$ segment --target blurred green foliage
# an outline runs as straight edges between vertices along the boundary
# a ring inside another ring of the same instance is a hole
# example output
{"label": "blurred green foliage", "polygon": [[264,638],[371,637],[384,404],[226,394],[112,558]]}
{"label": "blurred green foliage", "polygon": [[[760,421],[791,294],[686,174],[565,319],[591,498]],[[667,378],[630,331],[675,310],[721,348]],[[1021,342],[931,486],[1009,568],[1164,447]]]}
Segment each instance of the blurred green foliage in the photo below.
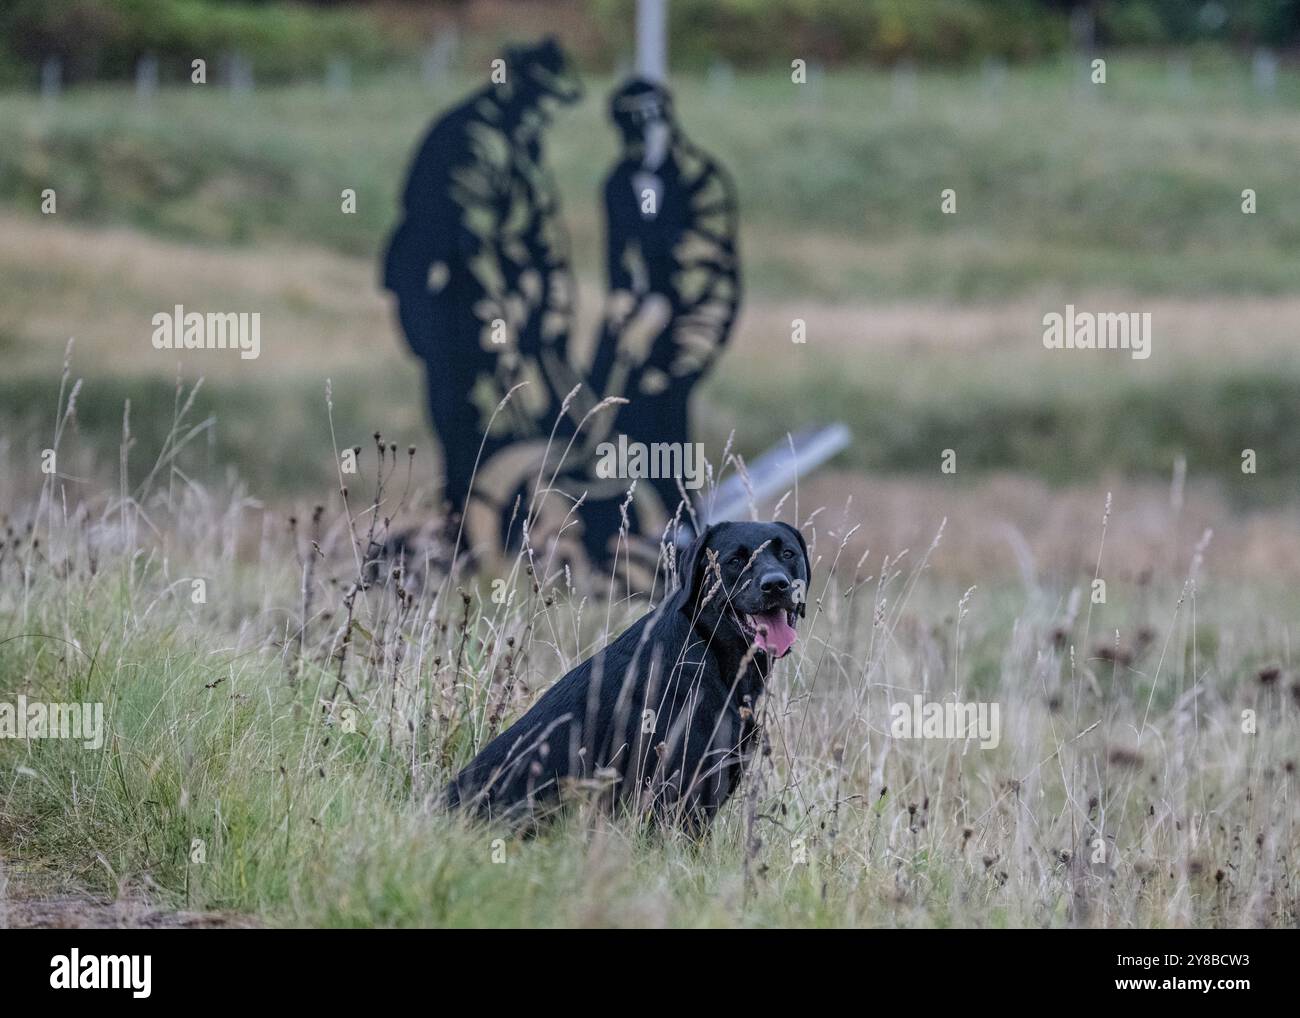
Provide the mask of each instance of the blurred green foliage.
{"label": "blurred green foliage", "polygon": [[[1300,43],[1300,0],[1023,0],[754,0],[672,0],[670,22],[670,50],[675,66],[698,67],[722,60],[744,66],[768,66],[798,57],[833,64],[869,62],[886,65],[905,58],[928,64],[962,64],[990,57],[1024,62],[1062,50],[1070,41],[1072,16],[1091,14],[1093,39],[1102,46],[1156,46],[1198,43],[1291,47]],[[630,46],[636,0],[591,0],[606,31]]]}
{"label": "blurred green foliage", "polygon": [[[362,67],[374,67],[418,48],[431,24],[430,14],[481,28],[490,23],[527,33],[546,20],[537,10],[556,10],[575,50],[587,64],[607,70],[632,49],[636,0],[517,1],[493,4],[476,13],[473,0],[436,0],[408,6],[339,0],[7,0],[0,8],[0,84],[35,80],[44,58],[59,56],[69,80],[129,78],[142,54],[156,54],[167,78],[186,76],[191,58],[238,51],[250,59],[260,80],[287,80],[319,74],[333,57],[346,56]],[[742,67],[783,66],[796,57],[828,65],[892,64],[902,60],[938,65],[959,65],[990,59],[1024,62],[1062,51],[1085,23],[1098,45],[1110,47],[1209,44],[1290,48],[1300,44],[1300,0],[818,0],[672,0],[669,26],[671,60],[677,69],[697,69],[721,62]]]}
{"label": "blurred green foliage", "polygon": [[[902,58],[952,64],[983,56],[999,56],[1011,60],[1031,59],[1060,49],[1069,36],[1063,15],[1031,0],[795,0],[779,4],[758,0],[673,0],[670,18],[670,52],[675,66],[700,67],[720,60],[748,67],[769,65],[799,57],[830,63],[857,62],[891,63]],[[635,0],[593,0],[598,16],[612,34],[620,31],[630,46]]]}
{"label": "blurred green foliage", "polygon": [[7,0],[0,8],[0,53],[7,53],[9,66],[3,77],[31,80],[46,57],[60,57],[67,80],[120,79],[133,75],[139,59],[148,53],[158,58],[162,80],[189,80],[191,59],[202,57],[208,61],[209,81],[218,73],[214,61],[236,50],[252,62],[259,80],[288,80],[320,72],[337,56],[376,64],[395,49],[373,18],[360,9],[323,10],[285,3],[234,3],[215,0]]}

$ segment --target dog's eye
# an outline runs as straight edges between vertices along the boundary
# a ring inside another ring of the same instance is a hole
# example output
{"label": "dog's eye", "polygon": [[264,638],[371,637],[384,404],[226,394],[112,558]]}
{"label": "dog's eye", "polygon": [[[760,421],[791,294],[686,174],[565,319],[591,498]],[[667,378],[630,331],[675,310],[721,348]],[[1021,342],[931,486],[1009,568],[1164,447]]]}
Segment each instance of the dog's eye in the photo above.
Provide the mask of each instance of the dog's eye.
{"label": "dog's eye", "polygon": [[791,560],[795,558],[795,554],[792,549],[785,549],[782,554],[782,558],[785,560]]}

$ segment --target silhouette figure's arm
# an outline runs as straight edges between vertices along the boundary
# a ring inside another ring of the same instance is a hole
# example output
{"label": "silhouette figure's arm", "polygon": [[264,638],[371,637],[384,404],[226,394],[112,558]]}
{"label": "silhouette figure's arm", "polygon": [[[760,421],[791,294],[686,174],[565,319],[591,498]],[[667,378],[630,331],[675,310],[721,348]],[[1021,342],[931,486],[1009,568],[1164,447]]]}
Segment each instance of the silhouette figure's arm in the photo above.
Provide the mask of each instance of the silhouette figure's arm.
{"label": "silhouette figure's arm", "polygon": [[621,395],[625,386],[627,375],[642,363],[647,353],[646,344],[627,341],[633,336],[648,331],[635,325],[635,317],[647,313],[643,301],[648,284],[646,267],[638,236],[639,221],[630,175],[619,168],[610,175],[604,187],[604,203],[606,214],[606,260],[607,294],[599,337],[591,372],[592,387],[601,395]]}
{"label": "silhouette figure's arm", "polygon": [[721,353],[739,308],[741,290],[740,267],[737,246],[738,217],[734,189],[729,175],[719,165],[699,153],[688,151],[682,161],[685,190],[690,211],[687,228],[674,251],[678,268],[675,277],[677,304],[673,336],[676,349],[670,374],[676,377],[699,377]]}
{"label": "silhouette figure's arm", "polygon": [[510,307],[510,283],[502,250],[503,221],[509,209],[509,145],[504,135],[487,125],[476,125],[471,134],[468,152],[450,168],[448,190],[455,212],[454,222],[455,246],[461,264],[471,283],[472,311],[481,324],[480,343],[484,349],[493,349],[491,341],[494,322],[499,319],[506,322],[508,328],[517,325],[517,312]]}
{"label": "silhouette figure's arm", "polygon": [[605,187],[606,231],[606,256],[607,286],[610,293],[636,290],[633,266],[642,258],[636,234],[638,224],[631,189],[631,181],[627,174],[616,171],[608,180]]}
{"label": "silhouette figure's arm", "polygon": [[520,338],[520,349],[527,354],[549,350],[559,354],[565,345],[570,331],[573,308],[573,283],[569,260],[568,238],[560,212],[558,187],[543,163],[539,152],[536,157],[539,161],[531,167],[534,206],[518,210],[527,226],[522,235],[523,253],[516,267],[517,283],[524,305],[524,328]]}

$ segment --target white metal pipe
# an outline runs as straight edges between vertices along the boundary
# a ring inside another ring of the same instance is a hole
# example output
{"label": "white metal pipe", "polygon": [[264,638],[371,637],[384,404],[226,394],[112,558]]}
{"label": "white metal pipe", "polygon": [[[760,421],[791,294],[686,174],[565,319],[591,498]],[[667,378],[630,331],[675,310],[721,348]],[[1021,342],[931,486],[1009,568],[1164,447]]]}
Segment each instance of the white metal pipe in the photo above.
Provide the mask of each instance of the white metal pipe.
{"label": "white metal pipe", "polygon": [[667,76],[667,32],[668,0],[638,0],[636,38],[636,68],[639,76],[654,82],[664,83]]}

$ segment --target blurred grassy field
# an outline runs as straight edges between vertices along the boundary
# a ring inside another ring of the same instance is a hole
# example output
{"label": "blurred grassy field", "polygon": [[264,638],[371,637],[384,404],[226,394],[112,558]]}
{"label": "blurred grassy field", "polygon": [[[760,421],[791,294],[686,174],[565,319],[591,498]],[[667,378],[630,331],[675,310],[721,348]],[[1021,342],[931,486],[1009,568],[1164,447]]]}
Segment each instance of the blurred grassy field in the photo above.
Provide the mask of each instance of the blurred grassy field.
{"label": "blurred grassy field", "polygon": [[[1106,476],[1165,477],[1180,454],[1194,477],[1213,475],[1241,502],[1285,499],[1300,481],[1300,352],[1293,341],[1300,299],[1300,196],[1292,185],[1300,154],[1300,78],[1284,71],[1274,97],[1257,94],[1244,67],[1209,55],[1172,75],[1161,61],[1111,60],[1106,86],[1085,85],[1078,65],[919,76],[911,85],[884,74],[838,74],[797,87],[782,73],[717,82],[685,78],[676,88],[686,130],[733,168],[741,195],[748,302],[733,346],[696,405],[705,437],[717,449],[736,425],[741,450],[752,454],[791,428],[837,416],[852,425],[856,439],[842,466],[876,472],[934,474],[942,448],[958,448],[961,480],[1014,470],[1062,483]],[[219,416],[199,467],[235,461],[260,491],[289,493],[328,480],[333,468],[323,430],[323,379],[334,377],[337,416],[347,434],[422,430],[418,372],[404,353],[377,283],[377,260],[409,154],[431,118],[473,84],[464,77],[435,90],[397,71],[340,95],[318,87],[273,88],[237,98],[214,87],[166,90],[146,106],[122,88],[70,92],[54,104],[10,93],[0,104],[0,349],[8,366],[0,385],[5,430],[16,446],[44,440],[67,337],[77,336],[76,370],[88,379],[79,401],[81,436],[103,453],[117,448],[124,399],[132,398],[134,438],[145,462],[169,426],[178,358],[148,347],[149,316],[178,302],[263,311],[264,356],[249,364],[198,351],[182,355],[186,377],[206,376],[199,409]],[[586,101],[556,120],[551,146],[582,286],[581,348],[600,298],[598,186],[615,150],[602,107],[609,81],[591,80]],[[1041,316],[1068,303],[1101,310],[1153,310],[1153,358],[1044,351]],[[1261,472],[1244,480],[1238,468],[1243,447],[1257,450]],[[57,216],[35,214],[45,186],[59,192]],[[959,195],[956,217],[939,213],[939,192],[949,186]],[[358,214],[339,212],[341,188],[358,190]],[[794,317],[809,323],[806,346],[788,342]],[[1242,215],[1240,192],[1257,191],[1259,214]]]}
{"label": "blurred grassy field", "polygon": [[[780,75],[680,83],[685,127],[731,166],[741,192],[748,301],[730,352],[695,404],[712,453],[733,428],[746,455],[802,423],[843,418],[855,445],[785,504],[813,545],[819,594],[807,628],[768,696],[772,754],[702,846],[589,817],[536,839],[504,841],[431,809],[431,795],[479,746],[493,703],[507,720],[641,608],[593,601],[555,575],[501,607],[484,595],[485,578],[463,577],[466,600],[432,584],[405,602],[384,582],[353,598],[358,511],[338,494],[325,379],[339,445],[362,444],[368,486],[373,432],[420,447],[411,497],[395,503],[393,528],[426,522],[432,469],[417,366],[405,355],[377,280],[377,255],[412,145],[467,81],[433,92],[396,73],[341,96],[303,87],[267,90],[236,100],[219,90],[164,92],[146,109],[126,90],[71,91],[56,104],[0,95],[0,696],[104,700],[112,739],[91,759],[69,740],[0,745],[13,786],[0,811],[4,853],[43,878],[20,890],[37,901],[68,888],[297,925],[457,925],[1294,926],[1294,747],[1300,684],[1294,661],[1300,465],[1299,80],[1286,72],[1267,101],[1232,64],[1193,61],[1188,91],[1157,62],[1113,60],[1107,87],[1089,93],[1068,66],[920,77],[910,99],[885,75],[842,75],[800,91]],[[587,102],[556,122],[553,148],[579,273],[582,347],[600,300],[597,185],[614,152],[594,81]],[[916,694],[993,700],[1007,725],[997,751],[889,736],[889,702]],[[262,312],[262,357],[153,351],[149,318],[173,305]],[[1041,316],[1070,302],[1083,309],[1152,311],[1153,357],[1044,351]],[[35,467],[54,433],[67,338],[79,388],[53,479]],[[140,487],[170,438],[198,422],[188,447]],[[342,731],[338,676],[355,692],[362,725]],[[58,215],[36,214],[45,186],[59,190]],[[958,216],[938,213],[941,188],[958,190]],[[357,188],[359,214],[339,214],[341,188]],[[958,449],[958,475],[939,473],[940,450]],[[1109,582],[1108,602],[1088,604],[1094,576]],[[1258,451],[1259,475],[1239,472],[1244,447]],[[1244,187],[1259,192],[1259,214],[1240,213]],[[186,596],[196,576],[211,588],[203,606]],[[791,319],[808,322],[807,344],[790,343]],[[190,864],[194,837],[208,844],[207,863]],[[176,409],[204,377],[182,428]]]}
{"label": "blurred grassy field", "polygon": [[[1300,79],[1284,71],[1275,97],[1260,97],[1243,68],[1217,60],[1194,66],[1184,88],[1158,63],[1113,59],[1106,86],[1083,85],[1075,63],[1016,69],[998,78],[977,72],[921,75],[908,87],[883,74],[837,73],[798,87],[782,74],[741,76],[726,86],[688,77],[674,85],[685,129],[735,171],[743,204],[749,278],[757,292],[836,301],[925,296],[964,299],[1034,292],[1044,286],[1117,286],[1143,293],[1278,293],[1298,285],[1283,261],[1300,240],[1300,199],[1290,186],[1296,158]],[[43,187],[59,183],[61,208],[70,218],[122,223],[187,239],[232,242],[285,238],[369,257],[393,220],[394,201],[409,154],[430,120],[482,79],[465,77],[433,89],[410,75],[393,75],[340,95],[320,87],[292,87],[235,97],[214,87],[173,88],[142,107],[128,90],[104,89],[67,95],[54,108],[30,97],[0,96],[0,197],[34,208]],[[598,187],[615,149],[603,102],[611,82],[596,79],[580,107],[563,112],[554,124],[550,150],[582,265],[595,269]],[[1243,186],[1259,191],[1261,215],[1244,220],[1238,203]],[[348,185],[361,195],[357,216],[339,215],[338,190]],[[941,188],[957,189],[960,214],[948,218],[938,208]]]}

